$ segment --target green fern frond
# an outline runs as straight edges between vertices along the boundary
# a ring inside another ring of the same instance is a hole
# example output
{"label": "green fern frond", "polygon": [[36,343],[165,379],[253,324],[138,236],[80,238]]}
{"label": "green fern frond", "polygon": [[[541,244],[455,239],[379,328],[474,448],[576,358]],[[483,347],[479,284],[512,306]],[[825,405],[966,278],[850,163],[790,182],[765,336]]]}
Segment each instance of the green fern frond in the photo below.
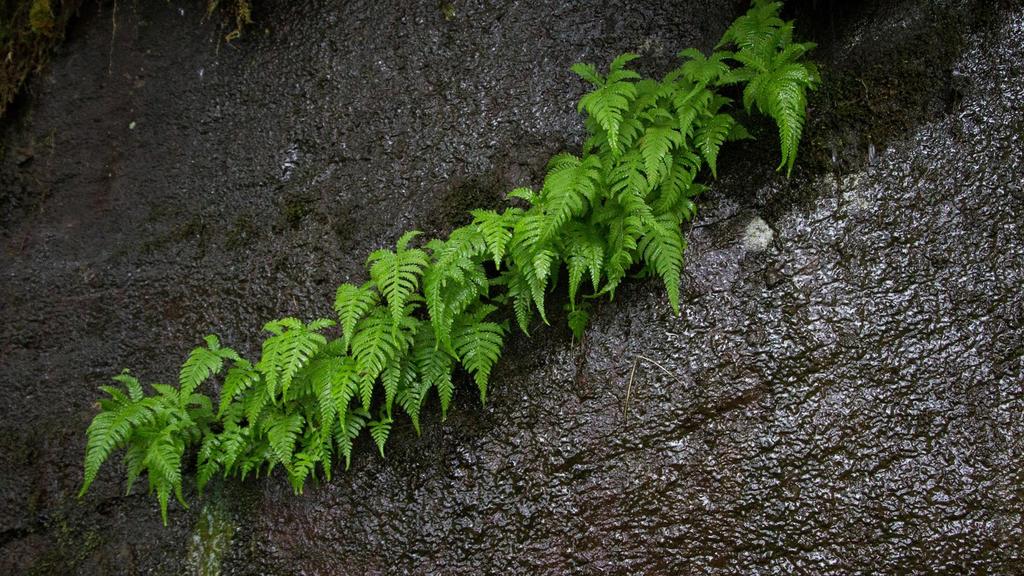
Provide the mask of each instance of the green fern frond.
{"label": "green fern frond", "polygon": [[651,181],[644,172],[644,165],[642,155],[637,151],[631,151],[622,155],[613,165],[607,177],[609,188],[614,198],[620,199],[626,196],[642,199],[647,197],[651,186]]}
{"label": "green fern frond", "polygon": [[353,336],[356,324],[379,302],[379,295],[373,288],[371,283],[367,282],[358,287],[348,283],[344,283],[339,286],[336,293],[334,308],[338,316],[342,331],[343,353],[347,353]]}
{"label": "green fern frond", "polygon": [[336,443],[345,459],[345,469],[349,470],[351,462],[351,456],[354,440],[367,425],[370,416],[368,411],[362,408],[357,408],[340,415],[339,421],[339,425],[336,429]]}
{"label": "green fern frond", "polygon": [[777,29],[785,23],[778,16],[782,6],[782,2],[759,0],[754,0],[749,11],[735,20],[725,32],[719,44],[721,46],[732,43],[741,48],[748,48],[773,41]]}
{"label": "green fern frond", "polygon": [[735,124],[735,120],[730,114],[719,113],[705,121],[696,131],[694,141],[711,170],[713,177],[717,178],[717,160],[718,152]]}
{"label": "green fern frond", "polygon": [[671,151],[676,147],[683,145],[683,137],[681,133],[669,126],[650,126],[640,140],[640,151],[644,161],[644,165],[648,180],[651,186],[657,186],[669,170],[672,160]]}
{"label": "green fern frond", "polygon": [[486,403],[488,382],[492,368],[500,356],[506,329],[502,324],[483,321],[486,316],[495,310],[493,306],[481,306],[479,310],[456,327],[453,339],[460,363],[472,374],[479,390],[481,403]]}
{"label": "green fern frond", "polygon": [[549,164],[549,171],[545,179],[541,195],[544,217],[537,242],[545,242],[554,237],[560,227],[571,218],[582,214],[586,206],[594,200],[601,172],[600,159],[594,155],[588,155],[582,159],[570,154],[561,154],[554,157]]}
{"label": "green fern frond", "polygon": [[586,328],[589,322],[590,316],[587,310],[581,306],[569,311],[568,318],[568,325],[573,335],[574,340],[578,342],[583,340]]}
{"label": "green fern frond", "polygon": [[685,243],[680,230],[678,221],[674,215],[662,215],[652,222],[645,235],[641,240],[639,246],[643,259],[662,279],[665,285],[669,300],[675,313],[679,315],[679,295]]}
{"label": "green fern frond", "polygon": [[658,190],[658,197],[650,204],[655,214],[663,214],[669,212],[677,213],[685,220],[692,218],[695,207],[689,199],[695,196],[697,191],[694,186],[694,181],[701,164],[700,158],[690,150],[684,150],[674,154],[668,171]]}
{"label": "green fern frond", "polygon": [[84,479],[78,497],[83,496],[96,478],[99,468],[116,449],[124,447],[135,430],[152,424],[154,420],[151,401],[142,400],[125,403],[112,410],[106,410],[95,416],[87,430],[87,438]]}
{"label": "green fern frond", "polygon": [[182,493],[181,460],[184,450],[184,443],[175,434],[173,424],[160,432],[156,439],[149,444],[143,464],[147,470],[151,489],[156,490],[164,526],[167,526],[169,497],[172,491],[183,507],[188,507],[184,501]]}
{"label": "green fern frond", "polygon": [[359,377],[360,395],[364,409],[368,410],[372,397],[372,385],[392,361],[404,354],[411,344],[412,336],[415,332],[408,323],[415,321],[408,317],[399,318],[407,322],[395,332],[386,309],[378,307],[358,323],[352,344],[352,348]]}
{"label": "green fern frond", "polygon": [[389,417],[383,415],[377,420],[368,422],[369,430],[382,458],[384,455],[384,447],[391,430],[393,420]]}
{"label": "green fern frond", "polygon": [[673,97],[672,102],[679,131],[686,139],[692,138],[694,134],[695,121],[705,115],[715,94],[702,85],[691,86],[687,85],[678,90]]}
{"label": "green fern frond", "polygon": [[251,363],[245,360],[239,360],[228,370],[220,395],[220,402],[218,412],[218,417],[223,416],[229,406],[239,395],[244,393],[251,388],[260,384],[260,373],[253,367]]}
{"label": "green fern frond", "polygon": [[600,234],[594,227],[575,222],[565,230],[563,242],[564,246],[563,251],[566,255],[566,263],[569,275],[569,302],[576,302],[576,295],[583,278],[588,272],[594,291],[598,290],[604,263],[605,243]]}
{"label": "green fern frond", "polygon": [[267,438],[276,459],[280,463],[287,469],[291,469],[293,455],[300,432],[305,421],[300,413],[294,412],[289,414],[279,414],[272,419],[267,431]]}
{"label": "green fern frond", "polygon": [[463,228],[446,242],[432,241],[428,246],[433,252],[434,260],[423,274],[423,292],[438,345],[450,349],[450,330],[455,318],[471,304],[488,293],[489,283],[486,272],[477,257],[486,254],[488,249],[483,235],[474,229]]}
{"label": "green fern frond", "polygon": [[508,198],[517,198],[525,201],[531,205],[535,204],[537,199],[537,195],[531,188],[525,187],[520,187],[514,189],[505,195]]}
{"label": "green fern frond", "polygon": [[349,386],[349,380],[355,376],[354,361],[348,357],[323,357],[313,363],[310,372],[310,379],[316,394],[316,398],[320,419],[320,425],[324,430],[328,431],[332,428],[339,409],[337,402],[336,391],[339,386]]}
{"label": "green fern frond", "polygon": [[381,375],[381,381],[385,394],[385,401],[384,406],[385,412],[388,418],[392,418],[392,410],[395,399],[400,390],[411,386],[416,377],[416,372],[414,364],[408,356],[415,356],[415,351],[411,355],[407,355],[392,361]]}
{"label": "green fern frond", "polygon": [[618,202],[609,202],[604,209],[595,215],[595,219],[607,226],[607,246],[604,266],[605,282],[599,293],[614,296],[615,289],[635,262],[635,256],[638,240],[643,233],[645,216],[639,214],[636,210],[628,211]]}
{"label": "green fern frond", "polygon": [[411,296],[417,292],[423,271],[429,264],[429,258],[423,250],[407,248],[408,243],[421,233],[415,230],[404,234],[399,240],[394,252],[385,249],[377,250],[369,256],[367,263],[370,267],[371,278],[386,300],[392,316],[392,328],[397,331],[406,306]]}
{"label": "green fern frond", "polygon": [[224,360],[240,360],[239,356],[231,348],[220,348],[219,339],[214,335],[208,335],[205,339],[207,344],[206,348],[200,347],[193,349],[180,370],[179,379],[180,398],[187,400],[203,381],[221,372]]}
{"label": "green fern frond", "polygon": [[270,400],[275,400],[279,390],[282,397],[286,394],[296,374],[305,367],[317,352],[328,343],[326,338],[317,331],[333,325],[334,321],[327,319],[315,320],[305,325],[295,318],[285,318],[280,320],[270,322],[263,326],[265,330],[271,332],[273,336],[264,341],[262,356],[256,367],[262,374]]}
{"label": "green fern frond", "polygon": [[454,386],[452,380],[452,358],[446,349],[437,346],[433,332],[422,328],[417,335],[416,341],[411,356],[422,384],[425,388],[433,387],[437,389],[442,411],[442,420],[446,419],[448,409],[454,393]]}
{"label": "green fern frond", "polygon": [[250,424],[254,424],[260,421],[260,417],[271,402],[267,386],[256,386],[247,394],[243,398],[242,404],[244,413],[246,418]]}
{"label": "green fern frond", "polygon": [[133,377],[127,369],[124,369],[121,374],[113,377],[113,380],[124,385],[131,400],[136,402],[142,400],[144,396],[144,392],[142,386],[137,378]]}
{"label": "green fern frond", "polygon": [[613,153],[618,154],[620,150],[618,139],[620,123],[622,123],[624,114],[629,110],[631,102],[636,96],[636,87],[631,80],[640,79],[639,75],[623,66],[637,56],[632,54],[624,54],[614,60],[610,68],[610,72],[606,79],[601,77],[592,66],[581,64],[573,65],[572,70],[595,85],[596,89],[582,97],[578,105],[578,111],[585,111],[599,123],[606,133],[609,145]]}
{"label": "green fern frond", "polygon": [[502,259],[513,236],[512,232],[522,212],[515,208],[507,210],[500,214],[492,210],[475,210],[470,213],[474,219],[472,223],[482,235],[496,267],[500,268]]}
{"label": "green fern frond", "polygon": [[694,83],[703,84],[713,84],[722,76],[729,72],[729,65],[724,61],[732,55],[727,52],[713,52],[710,57],[706,57],[703,53],[696,49],[691,48],[679,52],[678,57],[687,59],[681,67],[680,71],[683,77]]}

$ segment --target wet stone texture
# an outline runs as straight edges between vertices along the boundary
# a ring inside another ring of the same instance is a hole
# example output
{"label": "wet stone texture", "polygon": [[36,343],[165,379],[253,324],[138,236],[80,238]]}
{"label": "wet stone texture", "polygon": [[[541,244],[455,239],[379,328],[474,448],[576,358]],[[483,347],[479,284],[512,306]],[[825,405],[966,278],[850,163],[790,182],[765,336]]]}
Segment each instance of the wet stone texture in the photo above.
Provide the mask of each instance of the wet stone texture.
{"label": "wet stone texture", "polygon": [[413,227],[438,235],[465,221],[467,209],[501,205],[504,190],[538,181],[551,153],[580,145],[583,131],[573,105],[585,87],[566,70],[578,59],[604,63],[623,50],[639,51],[645,73],[663,72],[683,46],[710,47],[743,3],[551,3],[259,2],[248,38],[229,46],[193,1],[107,4],[85,10],[51,64],[0,128],[0,573],[453,574],[674,574],[1019,573],[1024,565],[1024,13],[1017,2],[918,1],[858,3],[798,2],[788,8],[806,37],[816,39],[826,84],[814,98],[801,163],[788,182],[772,171],[778,155],[769,128],[755,124],[759,141],[737,145],[720,160],[723,175],[705,198],[690,237],[682,316],[673,317],[658,282],[635,280],[599,308],[583,343],[572,344],[562,322],[511,338],[483,409],[463,381],[447,423],[430,406],[422,437],[401,423],[381,460],[364,437],[349,472],[294,497],[281,476],[218,486],[186,510],[173,505],[168,529],[142,489],[123,495],[121,463],[108,466],[86,499],[75,501],[85,436],[99,385],[126,365],[147,380],[171,381],[184,354],[210,330],[251,356],[267,318],[325,315],[336,283],[362,279],[365,255]]}

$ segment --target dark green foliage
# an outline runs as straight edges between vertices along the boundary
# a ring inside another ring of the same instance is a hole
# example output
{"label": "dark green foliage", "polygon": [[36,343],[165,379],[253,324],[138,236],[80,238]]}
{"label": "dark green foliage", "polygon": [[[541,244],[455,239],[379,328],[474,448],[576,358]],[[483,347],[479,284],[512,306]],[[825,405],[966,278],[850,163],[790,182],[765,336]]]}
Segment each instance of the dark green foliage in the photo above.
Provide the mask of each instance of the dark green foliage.
{"label": "dark green foliage", "polygon": [[[772,117],[779,127],[783,166],[791,170],[805,115],[806,91],[818,83],[814,67],[799,60],[812,45],[792,43],[792,25],[778,20],[778,3],[757,1],[725,34],[719,50],[707,57],[694,49],[681,52],[682,64],[659,81],[644,79],[626,67],[635,55],[617,57],[604,76],[592,65],[578,64],[572,69],[595,88],[580,101],[590,135],[580,155],[561,153],[552,159],[540,191],[519,187],[508,194],[528,207],[474,211],[472,222],[439,239],[412,246],[419,232],[404,233],[393,250],[375,250],[367,260],[370,280],[361,286],[342,284],[333,303],[338,320],[321,319],[306,323],[292,317],[269,322],[259,361],[246,360],[211,336],[190,354],[181,369],[178,388],[154,384],[155,395],[147,396],[139,382],[126,373],[114,379],[125,387],[103,387],[109,395],[89,428],[82,493],[92,484],[102,463],[115,451],[124,448],[130,483],[145,471],[165,517],[170,493],[182,498],[182,458],[190,446],[198,446],[197,485],[201,489],[214,477],[268,473],[280,464],[297,494],[319,467],[329,480],[335,455],[350,463],[354,440],[366,427],[382,456],[394,425],[396,406],[409,417],[418,433],[423,405],[435,390],[443,421],[462,381],[472,380],[483,403],[509,327],[498,308],[508,304],[522,331],[527,332],[535,314],[546,323],[546,296],[566,269],[568,323],[576,340],[584,338],[590,299],[613,292],[631,270],[657,275],[665,285],[671,307],[678,313],[685,241],[681,225],[694,216],[694,199],[704,188],[695,181],[705,168],[714,178],[719,151],[724,142],[750,137],[733,113],[732,100],[718,91],[731,84],[742,84],[744,104]],[[209,398],[196,392],[205,383],[222,379],[216,414]]]}

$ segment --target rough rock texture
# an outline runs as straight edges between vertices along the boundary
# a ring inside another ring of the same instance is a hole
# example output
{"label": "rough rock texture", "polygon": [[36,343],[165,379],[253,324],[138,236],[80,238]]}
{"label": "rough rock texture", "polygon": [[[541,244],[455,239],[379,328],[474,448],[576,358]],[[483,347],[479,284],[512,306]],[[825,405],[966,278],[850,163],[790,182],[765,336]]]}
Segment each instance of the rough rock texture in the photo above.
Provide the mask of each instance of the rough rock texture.
{"label": "rough rock texture", "polygon": [[1015,573],[1024,563],[1024,40],[1024,11],[1014,2],[801,3],[790,7],[805,37],[816,38],[827,83],[816,97],[798,170],[789,182],[771,171],[778,156],[770,129],[728,153],[690,237],[682,317],[673,317],[658,282],[634,281],[598,310],[584,343],[573,346],[562,323],[511,340],[484,409],[464,382],[452,416],[441,425],[434,407],[420,439],[404,424],[393,435],[385,461],[364,440],[349,472],[296,498],[280,476],[218,487],[187,510],[174,506],[168,529],[144,491],[123,495],[121,465],[108,466],[87,498],[75,501],[85,432],[99,385],[126,365],[146,379],[171,381],[182,356],[210,330],[243,351],[254,351],[265,319],[326,314],[335,284],[362,277],[364,256],[413,227],[437,235],[465,221],[468,208],[499,205],[507,188],[537,181],[550,153],[579,145],[583,132],[573,104],[584,88],[567,70],[577,59],[605,63],[622,50],[642,52],[644,72],[661,72],[683,46],[710,47],[743,3],[537,3],[321,3],[260,1],[247,40],[226,46],[193,2],[148,2],[91,8],[73,25],[67,42],[0,130],[0,573],[75,573],[384,574],[807,573],[894,572]]}

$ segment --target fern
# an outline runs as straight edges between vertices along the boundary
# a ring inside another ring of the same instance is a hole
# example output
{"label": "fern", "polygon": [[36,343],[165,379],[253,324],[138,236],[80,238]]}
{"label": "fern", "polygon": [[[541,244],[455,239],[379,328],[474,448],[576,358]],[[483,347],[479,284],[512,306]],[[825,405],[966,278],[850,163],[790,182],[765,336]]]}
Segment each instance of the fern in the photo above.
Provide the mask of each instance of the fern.
{"label": "fern", "polygon": [[267,323],[263,328],[274,335],[264,341],[262,357],[256,367],[263,375],[267,390],[267,395],[270,400],[274,400],[278,390],[283,398],[286,394],[295,376],[328,341],[319,331],[335,324],[332,320],[322,319],[305,324],[294,318],[285,318]]}
{"label": "fern", "polygon": [[503,325],[492,322],[485,322],[484,318],[496,309],[492,306],[486,305],[481,307],[465,320],[456,330],[454,338],[455,346],[461,363],[473,376],[478,388],[481,403],[486,402],[488,383],[492,368],[499,358],[503,343],[503,339],[506,329]]}
{"label": "fern", "polygon": [[628,110],[632,99],[636,97],[636,85],[630,81],[640,79],[639,74],[625,68],[625,64],[639,57],[634,54],[623,54],[615,59],[610,66],[608,77],[602,77],[593,66],[586,64],[574,64],[571,69],[580,77],[594,85],[597,89],[582,97],[577,110],[584,111],[597,120],[606,133],[609,145],[616,155],[620,150],[618,139],[620,126],[623,120],[624,113]]}
{"label": "fern", "polygon": [[[331,477],[335,456],[343,457],[348,470],[356,438],[366,429],[382,457],[399,413],[404,413],[419,434],[427,400],[436,392],[442,421],[446,419],[465,371],[484,402],[508,332],[507,307],[522,331],[528,333],[536,313],[546,324],[548,295],[567,277],[567,320],[575,340],[582,340],[590,317],[590,298],[612,296],[630,272],[660,277],[673,310],[679,313],[681,277],[686,244],[682,226],[695,215],[694,200],[705,188],[700,179],[717,177],[719,151],[727,142],[750,137],[724,90],[742,94],[744,109],[770,116],[778,126],[783,168],[791,172],[807,111],[807,93],[819,84],[817,70],[803,59],[814,44],[793,42],[793,25],[779,19],[779,3],[756,0],[748,13],[732,24],[710,56],[692,49],[680,52],[681,64],[660,80],[644,79],[626,66],[637,57],[627,53],[612,61],[605,76],[589,64],[576,64],[572,70],[594,87],[578,103],[589,135],[579,155],[564,153],[551,158],[541,189],[515,188],[506,196],[519,205],[502,210],[473,210],[470,224],[413,248],[418,232],[402,234],[394,249],[376,249],[366,261],[369,279],[361,285],[343,283],[334,294],[334,318],[307,322],[289,317],[267,323],[258,361],[247,360],[212,336],[186,356],[175,386],[152,384],[149,389],[127,371],[115,377],[87,431],[82,496],[97,479],[101,465],[123,449],[129,491],[144,474],[166,525],[171,495],[183,504],[186,458],[195,455],[195,480],[200,491],[218,476],[247,478],[283,468],[294,491],[300,494],[311,479]],[[217,406],[204,392],[220,390]]]}
{"label": "fern", "polygon": [[754,104],[760,112],[772,117],[778,127],[782,158],[778,168],[785,168],[788,176],[791,172],[796,156],[806,114],[807,91],[815,89],[820,82],[819,74],[814,64],[801,61],[802,57],[815,47],[814,43],[792,43],[793,22],[783,22],[778,16],[782,3],[757,0],[749,12],[733,23],[723,36],[721,45],[732,44],[739,48],[731,57],[741,66],[723,75],[724,83],[745,83],[743,101],[748,114]]}
{"label": "fern", "polygon": [[407,302],[418,289],[420,278],[429,261],[426,253],[418,249],[408,249],[408,243],[421,233],[412,231],[401,235],[394,252],[384,249],[373,252],[367,260],[372,280],[385,297],[392,316],[392,328],[397,332]]}
{"label": "fern", "polygon": [[343,352],[347,352],[349,346],[357,324],[379,301],[378,293],[373,289],[371,282],[358,287],[345,283],[337,288],[334,308],[339,318],[339,323],[342,329]]}

